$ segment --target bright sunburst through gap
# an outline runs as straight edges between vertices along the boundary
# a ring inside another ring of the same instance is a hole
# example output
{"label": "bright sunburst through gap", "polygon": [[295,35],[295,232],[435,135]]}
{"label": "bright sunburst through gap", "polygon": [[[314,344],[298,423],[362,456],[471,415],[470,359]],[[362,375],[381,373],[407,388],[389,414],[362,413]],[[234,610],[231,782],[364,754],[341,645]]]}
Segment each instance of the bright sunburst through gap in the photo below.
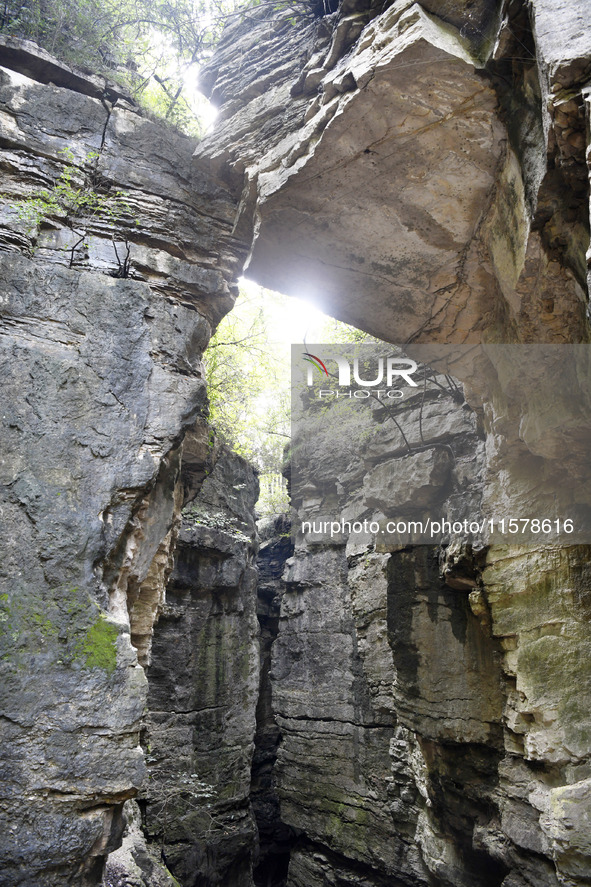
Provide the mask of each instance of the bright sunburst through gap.
{"label": "bright sunburst through gap", "polygon": [[[284,345],[310,343],[322,341],[327,321],[329,317],[321,311],[311,302],[303,298],[281,296],[279,300],[270,300],[265,306],[265,313],[270,344]],[[241,290],[245,295],[253,297],[260,297],[261,288],[257,283],[241,277],[239,281]]]}

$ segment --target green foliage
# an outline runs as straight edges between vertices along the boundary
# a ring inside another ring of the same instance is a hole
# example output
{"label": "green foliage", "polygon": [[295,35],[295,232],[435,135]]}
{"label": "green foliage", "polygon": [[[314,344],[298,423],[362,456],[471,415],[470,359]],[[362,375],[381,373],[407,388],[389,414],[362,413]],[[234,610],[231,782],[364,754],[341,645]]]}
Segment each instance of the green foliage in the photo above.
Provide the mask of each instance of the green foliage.
{"label": "green foliage", "polygon": [[[291,376],[289,338],[297,339],[297,332],[289,327],[294,321],[294,300],[250,285],[247,292],[243,290],[233,311],[220,324],[205,355],[210,403],[210,417],[219,436],[234,449],[258,467],[261,492],[257,508],[262,515],[280,514],[288,510],[287,486],[282,472],[291,438]],[[335,319],[320,315],[300,302],[295,314],[300,321],[306,321],[306,335],[311,341],[329,343],[373,341],[368,335]]]}
{"label": "green foliage", "polygon": [[[203,132],[201,123],[196,112],[183,93],[185,88],[182,74],[175,70],[174,66],[168,65],[166,69],[170,71],[165,80],[155,73],[145,78],[142,84],[135,92],[135,97],[144,111],[150,116],[158,120],[164,120],[171,124],[178,130],[188,135],[200,138]],[[158,61],[154,60],[154,72],[158,65]]]}
{"label": "green foliage", "polygon": [[[0,32],[33,41],[67,64],[105,75],[122,86],[146,109],[192,135],[200,136],[198,119],[187,94],[187,81],[191,70],[209,56],[229,18],[263,14],[271,18],[284,17],[287,9],[291,23],[296,24],[313,15],[311,0],[199,0],[4,0],[0,10]],[[322,4],[329,0],[313,0]]]}
{"label": "green foliage", "polygon": [[183,94],[184,78],[188,68],[202,59],[219,37],[225,14],[233,8],[233,0],[104,0],[5,0],[0,15],[0,32],[32,40],[52,54],[68,64],[106,75],[123,86],[141,103],[143,97],[148,108],[173,123],[187,126],[195,124],[194,116]]}
{"label": "green foliage", "polygon": [[318,341],[327,344],[359,344],[382,343],[380,340],[361,330],[340,321],[332,317],[327,316],[324,323],[321,327],[318,334]]}
{"label": "green foliage", "polygon": [[241,455],[256,465],[260,473],[261,495],[258,508],[263,514],[280,513],[287,510],[286,483],[281,474],[284,447],[289,440],[289,360],[276,345],[270,344],[269,320],[265,310],[265,303],[283,298],[262,290],[255,294],[247,295],[242,293],[234,309],[220,324],[208,347],[205,357],[210,405],[210,417],[219,437]]}
{"label": "green foliage", "polygon": [[81,169],[76,166],[74,154],[68,147],[60,151],[67,163],[51,189],[39,189],[14,205],[19,219],[24,222],[29,236],[34,236],[42,223],[57,220],[62,221],[73,233],[73,241],[66,249],[70,249],[70,267],[73,263],[77,248],[82,245],[87,246],[88,232],[94,222],[99,221],[110,229],[118,265],[117,277],[127,277],[129,269],[129,249],[124,235],[128,255],[121,261],[114,238],[120,233],[119,225],[126,218],[130,220],[131,212],[126,193],[122,191],[99,193],[95,183],[97,178],[96,165],[99,155],[96,151],[87,154]]}

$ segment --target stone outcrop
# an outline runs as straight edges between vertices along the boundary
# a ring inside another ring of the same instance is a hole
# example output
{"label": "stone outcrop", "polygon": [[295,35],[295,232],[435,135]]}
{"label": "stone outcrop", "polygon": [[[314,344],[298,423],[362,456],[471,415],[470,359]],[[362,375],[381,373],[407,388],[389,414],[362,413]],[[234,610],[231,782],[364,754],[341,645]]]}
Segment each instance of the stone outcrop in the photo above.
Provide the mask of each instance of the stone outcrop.
{"label": "stone outcrop", "polygon": [[[241,254],[230,232],[232,206],[222,190],[190,166],[195,141],[138,115],[132,105],[112,95],[94,97],[63,69],[62,83],[53,70],[42,84],[3,66],[0,70],[1,199],[0,237],[3,394],[2,453],[2,678],[1,884],[33,886],[98,883],[105,855],[117,846],[123,826],[122,805],[144,785],[147,767],[138,739],[148,690],[143,665],[148,665],[153,622],[161,607],[179,523],[184,488],[180,472],[183,434],[205,409],[206,399],[201,358],[213,326],[234,301],[233,277]],[[118,227],[100,214],[89,221],[58,213],[49,218],[24,219],[18,208],[70,168],[73,187],[106,195],[124,189],[130,210]],[[32,47],[2,49],[0,61],[29,73]]]}
{"label": "stone outcrop", "polygon": [[[480,576],[485,549],[399,545],[368,533],[330,537],[301,533],[301,519],[330,514],[352,522],[399,505],[399,516],[414,499],[415,507],[424,508],[424,477],[430,477],[439,452],[447,456],[446,502],[431,498],[431,506],[454,519],[478,506],[482,493],[483,444],[476,414],[441,391],[424,406],[422,392],[406,405],[403,421],[407,441],[423,444],[415,456],[426,463],[406,471],[408,456],[387,408],[351,409],[358,433],[368,442],[347,459],[353,431],[338,436],[324,414],[325,431],[311,428],[316,458],[297,468],[302,476],[292,480],[293,504],[298,513],[295,551],[286,571],[278,638],[273,647],[273,702],[282,737],[276,769],[282,819],[302,832],[289,867],[289,885],[323,884],[336,871],[344,883],[367,885],[395,884],[498,885],[508,869],[471,841],[475,821],[484,830],[493,816],[502,743],[503,697],[499,646],[485,618],[472,610],[470,594],[481,594]],[[338,475],[339,492],[329,480],[330,465],[347,465]],[[383,431],[376,441],[367,434],[368,419]],[[293,447],[297,455],[300,443],[297,429]]]}
{"label": "stone outcrop", "polygon": [[167,589],[167,599],[154,633],[152,665],[148,669],[148,711],[142,736],[150,779],[140,799],[145,831],[180,884],[194,884],[196,872],[203,887],[228,884],[250,887],[256,832],[249,796],[259,679],[255,544],[254,506],[258,493],[258,482],[251,466],[239,457],[214,446],[211,470],[203,483],[198,496],[185,505],[173,571]]}
{"label": "stone outcrop", "polygon": [[[530,4],[396,2],[385,7],[346,0],[336,12],[300,22],[269,21],[264,11],[230,27],[203,79],[220,111],[218,127],[196,152],[196,162],[232,190],[239,203],[234,229],[251,244],[246,272],[260,283],[289,293],[315,296],[333,314],[391,342],[588,343],[586,252],[589,246],[588,117],[591,41],[583,4],[538,0]],[[300,537],[287,569],[271,669],[273,707],[281,734],[275,778],[283,822],[297,830],[286,881],[289,886],[426,884],[452,886],[586,885],[591,875],[587,838],[590,747],[585,712],[589,707],[588,546],[380,548],[371,536],[362,544]],[[349,462],[341,485],[327,484],[334,452],[318,446],[308,464],[295,522],[317,515],[356,516],[399,497],[412,506],[419,481],[435,489],[450,466],[436,465],[434,446],[412,456],[415,470],[404,478],[368,449],[366,463]],[[502,441],[508,403],[497,396],[473,427],[472,493],[482,495],[482,469],[489,471],[488,501],[517,503],[523,481],[507,454],[515,446],[536,447],[524,421],[522,440]],[[454,449],[461,426],[454,411],[433,402],[430,433]]]}
{"label": "stone outcrop", "polygon": [[260,664],[259,690],[256,715],[255,750],[253,758],[250,795],[258,833],[258,853],[253,876],[256,887],[284,887],[286,879],[291,850],[297,831],[283,822],[275,782],[275,766],[282,734],[276,720],[272,691],[271,673],[272,651],[278,634],[281,603],[284,588],[282,580],[286,562],[294,553],[290,522],[287,515],[280,515],[261,522],[259,526],[260,547],[257,558],[258,579],[257,588],[257,615],[260,626],[259,648]]}
{"label": "stone outcrop", "polygon": [[123,812],[126,824],[120,846],[109,855],[105,867],[102,884],[106,887],[178,887],[178,882],[172,876],[162,861],[157,847],[148,845],[142,826],[140,809],[135,801],[126,801]]}
{"label": "stone outcrop", "polygon": [[[235,191],[240,200],[237,229],[252,241],[247,272],[257,281],[287,293],[315,296],[331,313],[388,341],[588,341],[585,313],[588,230],[584,99],[588,77],[588,32],[580,3],[564,13],[570,41],[562,54],[563,34],[553,33],[565,5],[544,0],[535,3],[532,24],[521,3],[424,3],[400,0],[385,8],[350,0],[329,16],[293,27],[261,20],[247,28],[235,23],[203,78],[221,112],[217,131],[200,145],[196,156]],[[272,54],[280,41],[281,57]]]}
{"label": "stone outcrop", "polygon": [[[442,547],[401,545],[379,535],[301,533],[303,519],[378,520],[380,507],[402,515],[413,500],[421,508],[424,472],[405,472],[406,454],[394,425],[372,439],[359,409],[353,410],[358,434],[367,442],[350,457],[351,433],[338,435],[324,412],[324,428],[306,427],[314,442],[314,458],[298,466],[298,481],[291,477],[297,547],[287,566],[277,639],[273,647],[273,705],[282,736],[275,773],[283,822],[300,830],[290,861],[288,885],[322,885],[335,877],[347,884],[510,885],[520,871],[524,884],[584,884],[591,863],[584,849],[587,818],[588,723],[578,704],[589,686],[587,602],[589,547],[527,546],[468,546],[449,538]],[[410,442],[421,441],[429,472],[438,449],[446,446],[452,467],[443,498],[432,501],[431,508],[453,520],[478,507],[483,491],[484,430],[475,413],[441,393],[425,409],[420,438],[418,411],[410,400],[399,419]],[[380,429],[390,421],[383,407],[368,412]],[[302,442],[296,430],[293,446],[297,461]],[[518,463],[507,459],[507,473],[517,475]],[[398,479],[402,473],[405,485],[402,499]],[[376,483],[378,469],[386,476]]]}
{"label": "stone outcrop", "polygon": [[[249,467],[210,441],[201,358],[214,325],[232,307],[236,279],[248,254],[249,276],[284,292],[314,295],[331,312],[388,342],[587,342],[589,33],[583,0],[399,2],[383,5],[344,0],[337,10],[324,3],[292,26],[290,12],[256,7],[230,25],[203,78],[221,111],[216,131],[200,144],[142,116],[114,85],[73,70],[13,39],[0,44],[2,347],[3,383],[1,625],[2,765],[0,883],[28,887],[95,887],[103,877],[106,886],[343,887],[583,887],[591,880],[590,783],[589,547],[579,546],[410,547],[304,539],[262,535],[260,599],[255,595],[254,475]],[[388,460],[413,459],[412,481],[405,486],[375,459],[350,466],[340,492],[353,509],[382,507],[384,493],[414,502],[418,487],[440,489],[461,508],[502,461],[502,398],[480,416],[437,399],[427,405],[426,449],[410,455],[389,450]],[[23,201],[52,186],[66,170],[77,189],[126,201],[117,217],[54,211],[50,218],[22,213]],[[323,461],[310,461],[307,479],[318,513],[337,507],[323,488]],[[454,487],[452,464],[436,441],[464,463],[466,487]],[[497,491],[519,490],[519,478],[509,473]],[[529,447],[537,430],[528,426],[521,441]]]}

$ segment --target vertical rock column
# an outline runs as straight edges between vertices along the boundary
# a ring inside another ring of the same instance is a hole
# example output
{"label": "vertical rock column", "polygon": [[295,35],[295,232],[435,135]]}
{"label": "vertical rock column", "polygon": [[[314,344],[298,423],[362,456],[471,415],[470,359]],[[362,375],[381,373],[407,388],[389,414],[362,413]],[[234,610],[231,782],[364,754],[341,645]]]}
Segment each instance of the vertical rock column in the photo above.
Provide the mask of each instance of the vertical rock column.
{"label": "vertical rock column", "polygon": [[259,851],[254,877],[256,887],[278,887],[285,884],[291,849],[294,839],[293,830],[282,821],[275,781],[275,766],[281,735],[276,719],[272,696],[271,665],[273,645],[278,635],[281,600],[284,589],[282,578],[286,562],[294,552],[288,515],[280,515],[260,522],[259,529],[261,542],[257,562],[258,571],[257,614],[260,626],[260,680],[256,716],[255,750],[252,767],[251,798],[258,829]]}
{"label": "vertical rock column", "polygon": [[[253,512],[259,486],[252,467],[240,457],[214,445],[211,469],[198,495],[184,507],[173,572],[167,590],[167,601],[154,631],[152,664],[148,670],[148,712],[143,740],[151,780],[140,801],[147,838],[160,849],[167,866],[183,887],[204,886],[251,887],[256,831],[249,798],[259,674],[255,555],[257,546]],[[190,467],[184,476],[185,488],[191,488]]]}
{"label": "vertical rock column", "polygon": [[[0,566],[2,785],[0,792],[0,884],[33,887],[97,884],[105,854],[120,841],[122,803],[139,792],[147,774],[138,735],[148,691],[143,665],[149,661],[152,623],[161,605],[178,519],[182,436],[206,405],[201,356],[213,326],[233,302],[232,274],[238,258],[230,232],[231,206],[224,192],[190,169],[195,141],[141,117],[133,106],[90,77],[74,77],[53,59],[53,86],[0,67],[1,202],[0,213],[2,416],[0,520],[4,551]],[[103,196],[126,189],[129,209],[117,231],[99,214],[89,225],[82,243],[67,213],[29,223],[18,214],[18,201],[52,187],[69,162],[74,188],[96,188]],[[35,50],[27,44],[2,60],[20,68]],[[130,266],[124,269],[119,259],[129,247]]]}

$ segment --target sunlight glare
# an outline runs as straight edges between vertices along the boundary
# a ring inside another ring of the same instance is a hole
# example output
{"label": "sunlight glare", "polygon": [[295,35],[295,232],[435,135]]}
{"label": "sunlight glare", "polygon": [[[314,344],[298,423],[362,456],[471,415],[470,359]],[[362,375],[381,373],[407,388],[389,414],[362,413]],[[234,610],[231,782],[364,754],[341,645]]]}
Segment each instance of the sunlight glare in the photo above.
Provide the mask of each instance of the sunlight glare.
{"label": "sunlight glare", "polygon": [[183,81],[187,100],[196,116],[198,117],[204,133],[210,132],[213,128],[218,110],[206,97],[198,88],[199,69],[198,65],[190,65],[183,75]]}
{"label": "sunlight glare", "polygon": [[[322,341],[323,334],[328,318],[325,314],[310,301],[277,293],[272,293],[273,298],[268,300],[265,306],[265,313],[267,318],[270,343],[282,345],[312,343]],[[257,284],[245,278],[241,278],[239,282],[242,291],[246,294],[255,297],[260,293],[262,288]]]}

